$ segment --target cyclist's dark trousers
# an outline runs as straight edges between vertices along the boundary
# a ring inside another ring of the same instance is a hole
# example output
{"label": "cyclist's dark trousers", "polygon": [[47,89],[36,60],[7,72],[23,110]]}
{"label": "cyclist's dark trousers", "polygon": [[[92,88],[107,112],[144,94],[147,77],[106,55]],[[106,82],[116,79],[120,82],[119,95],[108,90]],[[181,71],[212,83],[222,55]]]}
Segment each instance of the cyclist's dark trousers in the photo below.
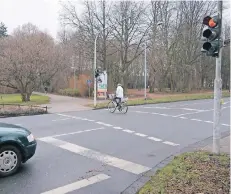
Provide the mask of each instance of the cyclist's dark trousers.
{"label": "cyclist's dark trousers", "polygon": [[121,98],[117,97],[115,97],[115,98],[117,105],[118,107],[121,102]]}

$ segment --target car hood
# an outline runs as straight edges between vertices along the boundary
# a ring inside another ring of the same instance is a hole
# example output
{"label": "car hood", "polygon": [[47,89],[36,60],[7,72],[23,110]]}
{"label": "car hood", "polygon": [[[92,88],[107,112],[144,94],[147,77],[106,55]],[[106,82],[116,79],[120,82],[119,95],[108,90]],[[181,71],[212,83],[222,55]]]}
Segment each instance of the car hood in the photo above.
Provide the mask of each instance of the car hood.
{"label": "car hood", "polygon": [[0,122],[0,134],[10,134],[15,133],[25,135],[29,135],[30,133],[30,131],[20,126],[15,125],[11,124],[3,123]]}

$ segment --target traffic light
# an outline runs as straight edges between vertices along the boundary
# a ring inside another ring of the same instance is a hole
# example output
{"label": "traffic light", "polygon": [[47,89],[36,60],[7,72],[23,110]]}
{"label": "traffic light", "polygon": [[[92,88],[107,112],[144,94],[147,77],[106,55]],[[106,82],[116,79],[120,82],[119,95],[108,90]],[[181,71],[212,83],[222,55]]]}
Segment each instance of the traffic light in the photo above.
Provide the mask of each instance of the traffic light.
{"label": "traffic light", "polygon": [[203,19],[203,24],[207,26],[204,30],[203,28],[202,36],[206,39],[206,42],[203,43],[203,48],[202,46],[201,52],[206,52],[207,56],[217,57],[219,56],[220,42],[221,27],[221,23],[219,18],[217,14],[216,16],[213,17],[207,16]]}
{"label": "traffic light", "polygon": [[98,78],[100,74],[100,73],[99,69],[96,69],[95,72],[95,78]]}

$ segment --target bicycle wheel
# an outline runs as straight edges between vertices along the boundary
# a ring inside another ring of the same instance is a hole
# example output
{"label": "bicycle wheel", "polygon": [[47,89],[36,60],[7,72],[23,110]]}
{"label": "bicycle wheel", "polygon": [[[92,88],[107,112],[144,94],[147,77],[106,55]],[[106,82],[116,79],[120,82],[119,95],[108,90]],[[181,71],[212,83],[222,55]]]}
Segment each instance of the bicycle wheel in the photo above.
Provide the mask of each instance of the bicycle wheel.
{"label": "bicycle wheel", "polygon": [[110,101],[108,104],[108,110],[112,113],[114,113],[116,109],[116,103],[114,101]]}
{"label": "bicycle wheel", "polygon": [[126,103],[121,103],[120,113],[121,112],[124,114],[126,114],[128,110],[128,107]]}

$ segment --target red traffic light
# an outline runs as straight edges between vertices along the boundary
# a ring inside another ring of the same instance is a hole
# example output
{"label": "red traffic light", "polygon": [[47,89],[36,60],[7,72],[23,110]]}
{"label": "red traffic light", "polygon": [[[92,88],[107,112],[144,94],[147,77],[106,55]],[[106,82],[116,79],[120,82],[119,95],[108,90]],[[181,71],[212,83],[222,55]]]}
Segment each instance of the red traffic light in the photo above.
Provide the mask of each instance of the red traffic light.
{"label": "red traffic light", "polygon": [[203,20],[203,24],[208,26],[212,28],[215,28],[218,24],[217,17],[216,16],[213,18],[209,17],[211,16],[206,16]]}

